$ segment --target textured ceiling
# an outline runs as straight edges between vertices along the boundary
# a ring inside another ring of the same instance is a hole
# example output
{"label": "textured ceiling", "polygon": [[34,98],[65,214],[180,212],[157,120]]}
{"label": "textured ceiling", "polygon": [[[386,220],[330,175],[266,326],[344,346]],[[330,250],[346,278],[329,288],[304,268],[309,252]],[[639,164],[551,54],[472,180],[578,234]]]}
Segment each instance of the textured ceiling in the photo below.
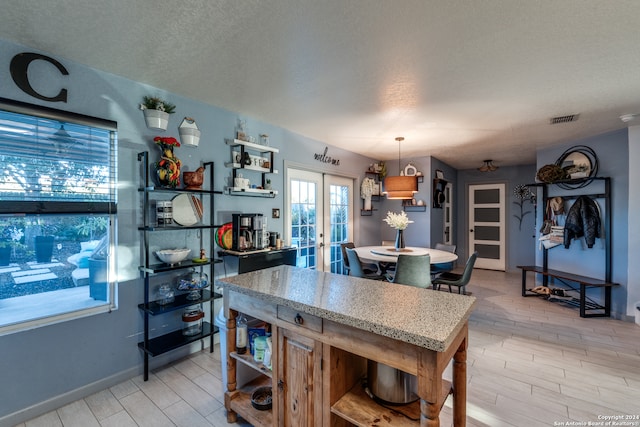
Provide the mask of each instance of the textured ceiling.
{"label": "textured ceiling", "polygon": [[[151,85],[280,126],[320,141],[383,160],[397,159],[397,136],[404,136],[402,159],[432,155],[460,169],[481,166],[482,160],[492,158],[497,165],[534,164],[537,149],[625,127],[619,115],[640,113],[639,1],[567,0],[414,0],[228,0],[189,0],[178,2],[151,0],[4,0],[0,20],[0,37],[99,69]],[[580,113],[578,122],[549,126],[550,117]]]}

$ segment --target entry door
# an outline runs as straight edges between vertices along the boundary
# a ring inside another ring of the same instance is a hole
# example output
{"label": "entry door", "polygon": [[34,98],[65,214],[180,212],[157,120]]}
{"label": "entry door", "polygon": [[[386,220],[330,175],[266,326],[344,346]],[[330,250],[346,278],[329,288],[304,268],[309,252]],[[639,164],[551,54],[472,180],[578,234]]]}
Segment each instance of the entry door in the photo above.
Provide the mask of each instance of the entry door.
{"label": "entry door", "polygon": [[477,250],[478,256],[474,267],[486,269],[506,271],[505,248],[505,183],[500,184],[481,184],[469,186],[469,231],[468,236],[470,254]]}
{"label": "entry door", "polygon": [[339,244],[353,240],[353,179],[344,178],[315,172],[289,168],[287,172],[288,187],[287,202],[287,234],[290,238],[290,245],[298,248],[297,259],[297,266],[315,269],[321,271],[342,272],[342,258]]}

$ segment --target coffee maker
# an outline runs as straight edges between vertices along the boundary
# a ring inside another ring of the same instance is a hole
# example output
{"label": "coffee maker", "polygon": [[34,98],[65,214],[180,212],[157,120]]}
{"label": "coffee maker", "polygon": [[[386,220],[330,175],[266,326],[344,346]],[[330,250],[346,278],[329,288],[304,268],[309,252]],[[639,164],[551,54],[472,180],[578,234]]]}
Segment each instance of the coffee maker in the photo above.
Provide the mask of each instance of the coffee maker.
{"label": "coffee maker", "polygon": [[250,214],[232,214],[232,250],[239,251],[248,251],[262,249],[269,246],[265,238],[265,226],[263,214],[252,213]]}

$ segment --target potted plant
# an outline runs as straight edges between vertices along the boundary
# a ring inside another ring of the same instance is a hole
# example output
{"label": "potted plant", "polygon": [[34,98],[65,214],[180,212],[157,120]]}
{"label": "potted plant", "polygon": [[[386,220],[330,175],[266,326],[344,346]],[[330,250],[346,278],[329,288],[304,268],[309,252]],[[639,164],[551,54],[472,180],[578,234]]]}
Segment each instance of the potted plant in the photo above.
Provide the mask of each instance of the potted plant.
{"label": "potted plant", "polygon": [[24,231],[15,227],[5,227],[0,238],[0,266],[6,266],[10,264],[11,258],[16,256],[16,251],[27,247],[22,242],[24,235]]}
{"label": "potted plant", "polygon": [[146,124],[148,128],[158,130],[166,130],[168,125],[169,115],[175,112],[176,106],[163,100],[158,97],[145,96],[143,99],[143,103],[140,104],[140,108],[143,112]]}
{"label": "potted plant", "polygon": [[35,236],[35,247],[36,263],[50,263],[52,259],[53,254],[54,236],[48,235],[43,235],[39,236]]}

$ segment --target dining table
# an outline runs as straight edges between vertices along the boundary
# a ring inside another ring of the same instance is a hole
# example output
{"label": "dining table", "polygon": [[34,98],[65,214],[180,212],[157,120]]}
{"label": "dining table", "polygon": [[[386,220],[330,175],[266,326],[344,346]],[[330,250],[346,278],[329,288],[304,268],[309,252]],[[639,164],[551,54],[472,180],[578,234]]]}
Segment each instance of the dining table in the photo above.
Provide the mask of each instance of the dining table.
{"label": "dining table", "polygon": [[406,247],[398,250],[393,246],[363,246],[354,248],[360,259],[377,262],[397,262],[398,254],[415,256],[428,254],[430,257],[430,265],[448,263],[456,261],[458,257],[455,253],[431,248],[421,247]]}

